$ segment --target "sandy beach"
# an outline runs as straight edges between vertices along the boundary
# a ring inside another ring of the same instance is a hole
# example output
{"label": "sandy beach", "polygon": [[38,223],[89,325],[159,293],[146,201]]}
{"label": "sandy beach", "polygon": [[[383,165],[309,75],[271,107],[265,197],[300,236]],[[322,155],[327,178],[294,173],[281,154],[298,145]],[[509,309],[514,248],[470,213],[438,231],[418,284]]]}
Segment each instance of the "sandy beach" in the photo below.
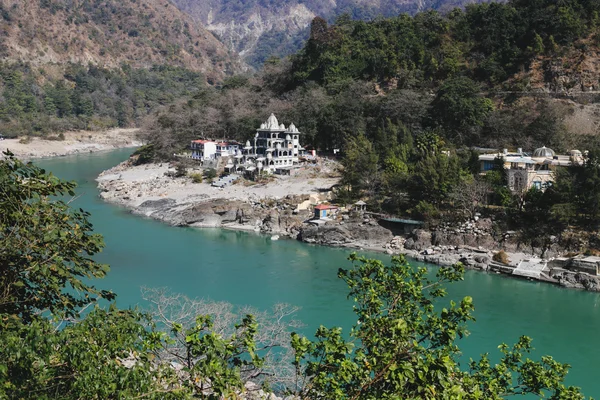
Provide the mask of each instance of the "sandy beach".
{"label": "sandy beach", "polygon": [[51,140],[33,137],[28,140],[21,138],[0,140],[0,151],[3,152],[9,150],[18,157],[24,159],[29,159],[64,156],[72,154],[112,150],[117,148],[134,147],[141,145],[141,143],[137,136],[139,129],[134,128],[130,129],[113,129],[105,131],[86,131],[64,132],[64,140]]}

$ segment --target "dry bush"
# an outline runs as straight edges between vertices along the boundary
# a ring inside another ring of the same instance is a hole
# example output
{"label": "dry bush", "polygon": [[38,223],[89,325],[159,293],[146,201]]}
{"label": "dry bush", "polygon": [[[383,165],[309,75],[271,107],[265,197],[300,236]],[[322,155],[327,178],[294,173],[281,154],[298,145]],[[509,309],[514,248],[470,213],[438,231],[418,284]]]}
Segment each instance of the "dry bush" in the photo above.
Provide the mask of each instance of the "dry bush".
{"label": "dry bush", "polygon": [[[235,324],[239,323],[243,317],[249,314],[254,316],[258,324],[258,332],[255,338],[259,355],[264,358],[265,362],[261,368],[242,371],[242,379],[259,384],[266,383],[274,389],[295,386],[295,371],[292,364],[293,354],[290,344],[290,333],[300,328],[304,325],[293,317],[300,308],[286,304],[276,304],[269,312],[261,311],[249,306],[237,307],[229,303],[197,298],[193,299],[181,294],[172,293],[166,288],[148,288],[142,287],[142,297],[150,303],[149,312],[153,317],[158,329],[164,332],[173,339],[173,343],[163,350],[159,356],[164,362],[179,363],[186,359],[185,346],[185,331],[194,326],[198,315],[209,315],[213,317],[214,325],[214,332],[223,336],[231,336],[235,331]],[[172,330],[173,323],[181,324],[184,328],[179,334],[175,334]]]}
{"label": "dry bush", "polygon": [[500,251],[495,254],[494,253],[493,260],[495,261],[504,264],[508,265],[510,261],[508,255],[504,250],[500,250]]}

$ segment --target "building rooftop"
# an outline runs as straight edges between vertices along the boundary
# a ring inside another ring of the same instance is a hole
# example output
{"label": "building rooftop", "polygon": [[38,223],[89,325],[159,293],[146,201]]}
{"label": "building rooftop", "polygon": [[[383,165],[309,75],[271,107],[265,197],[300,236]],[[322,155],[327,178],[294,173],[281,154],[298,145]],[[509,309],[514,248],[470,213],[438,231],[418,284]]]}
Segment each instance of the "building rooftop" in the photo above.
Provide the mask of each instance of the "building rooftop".
{"label": "building rooftop", "polygon": [[544,146],[541,147],[534,150],[532,157],[537,158],[546,158],[550,157],[550,158],[555,156],[555,152],[551,149]]}
{"label": "building rooftop", "polygon": [[202,139],[198,140],[192,140],[192,143],[202,144],[209,143],[215,143],[211,140],[207,140]]}
{"label": "building rooftop", "polygon": [[318,204],[320,205],[315,206],[315,209],[320,210],[325,210],[338,209],[338,207],[337,206],[322,204]]}

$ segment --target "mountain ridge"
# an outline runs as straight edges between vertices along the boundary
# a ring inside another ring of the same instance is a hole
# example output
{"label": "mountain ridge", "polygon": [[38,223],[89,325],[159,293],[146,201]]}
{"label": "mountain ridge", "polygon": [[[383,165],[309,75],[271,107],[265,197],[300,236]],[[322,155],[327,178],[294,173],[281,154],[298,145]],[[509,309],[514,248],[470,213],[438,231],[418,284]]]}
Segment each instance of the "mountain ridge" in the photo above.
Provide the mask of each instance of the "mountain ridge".
{"label": "mountain ridge", "polygon": [[22,61],[37,66],[48,64],[89,63],[103,67],[114,68],[125,62],[134,67],[149,67],[156,64],[168,64],[203,73],[209,82],[221,80],[227,75],[244,70],[239,60],[224,47],[214,35],[197,24],[167,0],[125,0],[121,2],[114,0],[35,0],[25,3],[18,0],[0,0],[0,55],[7,61],[15,62]]}

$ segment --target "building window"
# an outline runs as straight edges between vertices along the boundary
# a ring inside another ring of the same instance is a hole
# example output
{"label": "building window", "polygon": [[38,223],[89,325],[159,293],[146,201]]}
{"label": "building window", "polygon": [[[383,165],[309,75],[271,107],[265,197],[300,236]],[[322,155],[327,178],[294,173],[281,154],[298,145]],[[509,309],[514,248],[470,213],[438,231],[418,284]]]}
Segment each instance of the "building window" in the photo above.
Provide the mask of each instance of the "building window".
{"label": "building window", "polygon": [[542,188],[542,182],[540,181],[534,181],[533,184],[533,188],[534,186],[537,190],[541,190]]}
{"label": "building window", "polygon": [[494,161],[483,161],[483,171],[490,171],[490,170],[494,169]]}

